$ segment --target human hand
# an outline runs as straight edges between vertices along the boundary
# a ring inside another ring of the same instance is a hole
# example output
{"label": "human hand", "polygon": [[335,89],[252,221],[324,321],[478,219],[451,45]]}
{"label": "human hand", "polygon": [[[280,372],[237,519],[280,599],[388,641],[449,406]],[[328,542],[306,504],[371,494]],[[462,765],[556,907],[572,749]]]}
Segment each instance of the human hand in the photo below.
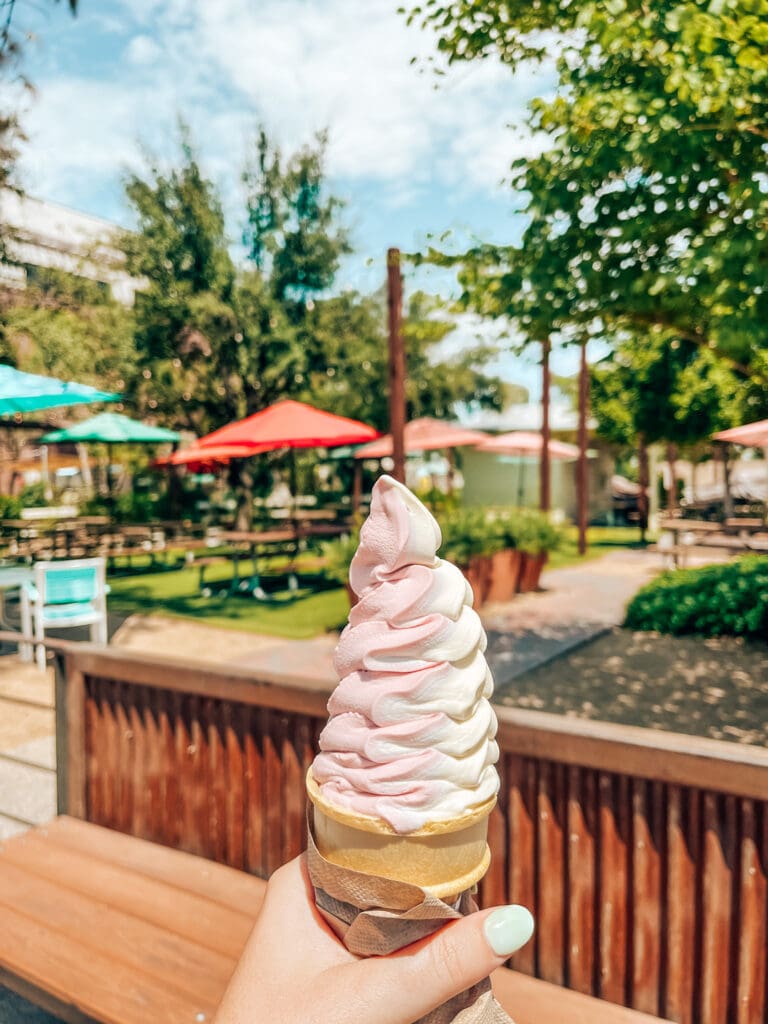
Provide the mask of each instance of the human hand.
{"label": "human hand", "polygon": [[303,855],[279,869],[269,881],[262,910],[217,1014],[214,1024],[338,1024],[342,1021],[363,1021],[367,1024],[409,1024],[485,978],[530,939],[533,932],[533,918],[524,907],[505,907],[477,913],[447,924],[432,936],[385,957],[358,958],[346,949],[318,913]]}

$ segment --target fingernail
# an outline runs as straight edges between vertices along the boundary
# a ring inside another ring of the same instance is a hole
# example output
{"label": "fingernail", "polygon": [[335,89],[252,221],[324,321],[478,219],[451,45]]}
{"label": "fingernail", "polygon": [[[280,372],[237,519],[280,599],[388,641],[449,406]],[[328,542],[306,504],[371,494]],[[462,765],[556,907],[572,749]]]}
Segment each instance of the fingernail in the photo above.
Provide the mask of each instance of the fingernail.
{"label": "fingernail", "polygon": [[533,934],[535,925],[534,918],[527,908],[517,905],[501,907],[493,912],[485,919],[484,928],[487,939],[496,956],[508,956],[515,952],[528,942]]}

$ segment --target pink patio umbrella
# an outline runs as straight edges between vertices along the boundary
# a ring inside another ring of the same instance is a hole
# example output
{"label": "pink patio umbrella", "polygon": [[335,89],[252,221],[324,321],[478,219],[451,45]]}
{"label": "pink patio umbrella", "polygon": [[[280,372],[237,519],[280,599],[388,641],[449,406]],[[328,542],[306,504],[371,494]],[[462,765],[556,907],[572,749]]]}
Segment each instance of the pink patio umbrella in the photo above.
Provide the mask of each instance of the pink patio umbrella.
{"label": "pink patio umbrella", "polygon": [[757,447],[768,448],[768,420],[762,420],[738,427],[725,430],[712,435],[712,440],[750,447]]}
{"label": "pink patio umbrella", "polygon": [[[488,439],[489,435],[481,431],[464,428],[459,424],[443,421],[430,417],[422,417],[407,423],[404,430],[404,444],[406,452],[427,451],[464,446],[475,445]],[[392,435],[384,435],[377,440],[358,448],[355,453],[355,459],[379,459],[392,455]]]}
{"label": "pink patio umbrella", "polygon": [[[543,449],[543,437],[540,433],[521,431],[515,431],[490,438],[477,446],[476,450],[485,453],[506,456],[518,456],[522,458],[528,455],[535,455],[540,457]],[[555,440],[550,440],[547,449],[551,458],[565,460],[578,458],[579,450],[578,446]],[[518,468],[518,502],[522,504],[523,488],[522,460]]]}

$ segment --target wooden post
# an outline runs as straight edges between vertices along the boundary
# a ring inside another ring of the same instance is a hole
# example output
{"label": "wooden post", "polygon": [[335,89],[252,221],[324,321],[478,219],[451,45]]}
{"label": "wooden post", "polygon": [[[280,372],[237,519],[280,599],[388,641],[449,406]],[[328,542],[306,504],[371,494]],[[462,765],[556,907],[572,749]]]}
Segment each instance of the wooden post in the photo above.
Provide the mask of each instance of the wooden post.
{"label": "wooden post", "polygon": [[723,483],[724,493],[723,518],[728,519],[734,517],[734,506],[733,497],[731,491],[730,458],[730,444],[721,442],[720,446],[723,465]]}
{"label": "wooden post", "polygon": [[387,253],[387,283],[389,326],[389,395],[390,431],[392,439],[393,477],[400,482],[405,483],[405,465],[404,432],[406,414],[405,409],[405,355],[402,334],[402,279],[400,269],[400,251],[395,248],[390,248]]}
{"label": "wooden post", "polygon": [[638,506],[639,526],[641,534],[641,541],[645,543],[649,517],[649,471],[648,450],[644,434],[639,434],[638,439],[638,482],[640,488]]}
{"label": "wooden post", "polygon": [[581,344],[581,352],[579,378],[578,441],[579,453],[577,467],[578,542],[578,551],[580,555],[585,555],[587,548],[588,496],[588,478],[587,455],[588,434],[587,426],[589,399],[589,381],[586,342]]}
{"label": "wooden post", "polygon": [[551,506],[551,474],[549,446],[551,433],[550,428],[550,357],[551,345],[549,338],[542,340],[542,444],[540,462],[540,510],[547,513]]}
{"label": "wooden post", "polygon": [[670,484],[667,499],[667,509],[669,513],[674,513],[678,507],[677,482],[676,476],[677,446],[674,442],[668,442],[667,447],[667,461],[670,480]]}

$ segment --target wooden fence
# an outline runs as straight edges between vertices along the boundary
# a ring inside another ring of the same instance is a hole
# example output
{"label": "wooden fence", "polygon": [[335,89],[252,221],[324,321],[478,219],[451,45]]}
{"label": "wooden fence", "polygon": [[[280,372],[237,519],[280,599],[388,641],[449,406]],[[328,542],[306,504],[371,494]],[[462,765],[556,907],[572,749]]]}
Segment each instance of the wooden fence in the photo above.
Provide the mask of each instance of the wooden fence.
{"label": "wooden fence", "polygon": [[[768,920],[768,750],[506,708],[499,708],[502,788],[490,825],[493,864],[480,889],[481,904],[522,902],[537,915],[536,939],[514,958],[513,966],[538,977],[685,1024],[763,1024],[768,1018],[766,931]],[[60,809],[94,822],[199,854],[265,876],[304,848],[304,779],[326,717],[327,692],[278,675],[253,679],[246,671],[214,671],[186,662],[167,662],[80,645],[61,652],[57,688]]]}

